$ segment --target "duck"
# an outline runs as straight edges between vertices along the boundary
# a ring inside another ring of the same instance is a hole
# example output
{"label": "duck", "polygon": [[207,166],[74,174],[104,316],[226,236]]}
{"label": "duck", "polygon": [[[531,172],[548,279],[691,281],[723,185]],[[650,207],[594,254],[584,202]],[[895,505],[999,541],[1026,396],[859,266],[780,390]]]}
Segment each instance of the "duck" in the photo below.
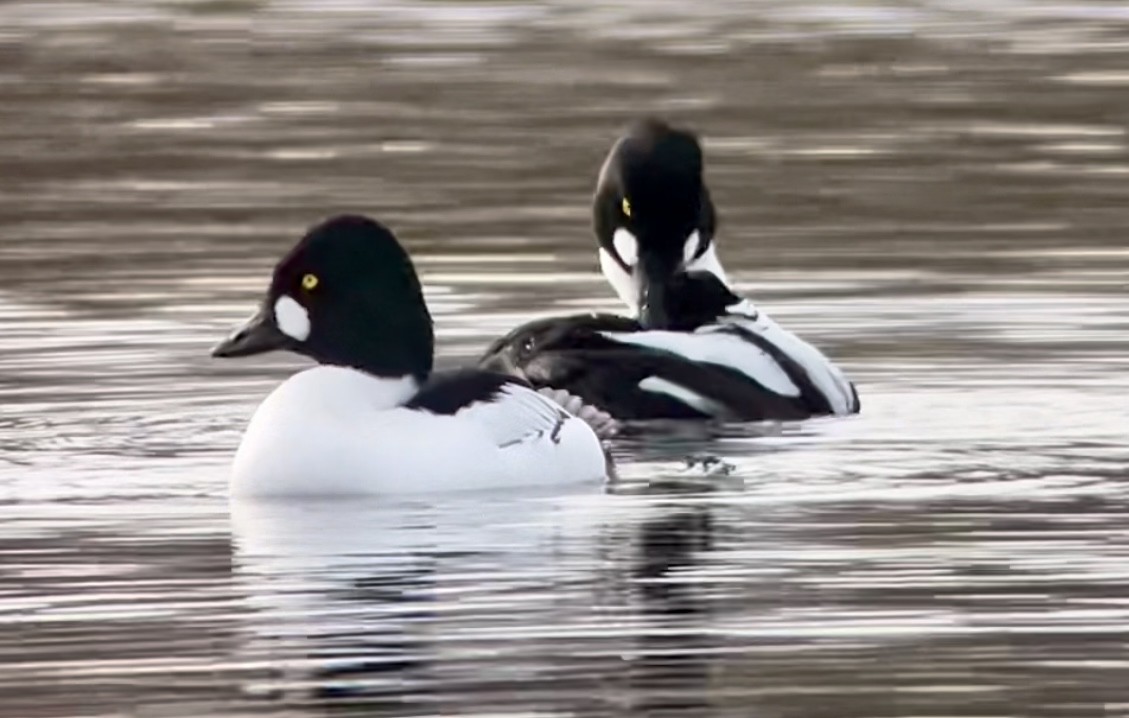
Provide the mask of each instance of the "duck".
{"label": "duck", "polygon": [[696,134],[657,118],[644,118],[633,123],[613,145],[599,171],[591,205],[599,268],[631,315],[592,313],[537,319],[520,326],[492,342],[478,360],[479,366],[520,376],[536,387],[550,387],[573,394],[623,421],[666,419],[741,421],[794,420],[859,413],[861,405],[856,387],[823,352],[778,324],[766,312],[734,289],[717,253],[718,214],[705,181],[702,146]]}
{"label": "duck", "polygon": [[434,373],[434,328],[412,260],[390,229],[364,215],[338,215],[314,225],[275,266],[267,291],[254,315],[211,350],[214,357],[233,358],[286,349],[317,362],[283,381],[258,406],[246,427],[232,463],[230,485],[231,498],[274,496],[331,496],[405,494],[438,491],[535,487],[605,480],[609,469],[601,440],[590,425],[516,375],[472,367]]}

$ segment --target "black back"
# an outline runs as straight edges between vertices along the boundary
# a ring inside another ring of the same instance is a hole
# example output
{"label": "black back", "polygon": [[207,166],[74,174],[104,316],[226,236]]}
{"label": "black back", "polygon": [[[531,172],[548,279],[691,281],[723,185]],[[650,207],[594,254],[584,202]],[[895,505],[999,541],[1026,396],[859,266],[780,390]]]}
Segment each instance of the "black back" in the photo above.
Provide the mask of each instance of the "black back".
{"label": "black back", "polygon": [[529,386],[528,382],[510,374],[471,369],[452,371],[432,375],[405,407],[423,409],[435,414],[452,415],[473,403],[491,401],[496,399],[504,386],[511,385]]}
{"label": "black back", "polygon": [[713,322],[726,313],[727,308],[741,301],[740,297],[735,294],[714,274],[704,271],[678,272],[668,280],[666,291],[661,295],[664,305],[664,313],[669,322],[664,328],[676,331],[693,331],[700,327]]}

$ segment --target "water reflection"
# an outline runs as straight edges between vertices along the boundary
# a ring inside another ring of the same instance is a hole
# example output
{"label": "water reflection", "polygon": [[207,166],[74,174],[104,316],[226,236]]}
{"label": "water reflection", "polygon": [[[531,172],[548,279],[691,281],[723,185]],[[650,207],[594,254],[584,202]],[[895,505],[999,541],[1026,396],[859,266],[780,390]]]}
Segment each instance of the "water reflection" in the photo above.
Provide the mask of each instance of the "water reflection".
{"label": "water reflection", "polygon": [[[289,666],[282,676],[264,676],[246,688],[251,692],[297,702],[335,700],[389,709],[389,702],[424,705],[436,700],[484,710],[512,685],[550,693],[563,678],[573,702],[612,677],[610,671],[628,667],[624,679],[645,703],[659,682],[676,692],[702,693],[707,667],[693,655],[705,622],[688,587],[665,583],[672,573],[693,566],[700,552],[710,547],[709,507],[628,504],[609,511],[596,494],[564,497],[482,495],[438,504],[338,502],[320,504],[242,503],[233,509],[232,522],[236,545],[236,575],[250,599],[243,660],[269,660],[272,666]],[[557,651],[552,645],[586,633],[598,648],[587,656],[573,649]],[[532,629],[559,635],[544,642],[525,635]],[[635,618],[620,615],[630,606]]]}
{"label": "water reflection", "polygon": [[[534,710],[548,702],[558,710],[589,716],[608,711],[713,715],[801,706],[818,712],[831,696],[852,696],[836,703],[838,715],[871,715],[894,702],[907,714],[979,709],[993,715],[1017,706],[1067,706],[1078,690],[1102,690],[1102,679],[1078,673],[1070,656],[1081,650],[1112,661],[1109,621],[1123,621],[1127,575],[1094,553],[1102,519],[1090,518],[1073,530],[1056,529],[1059,514],[1124,514],[1117,498],[1032,497],[1028,510],[1020,515],[979,491],[966,497],[903,503],[826,500],[814,505],[716,493],[642,493],[608,500],[595,495],[566,498],[487,496],[437,504],[240,507],[234,519],[238,589],[249,597],[238,662],[263,662],[277,673],[258,675],[243,686],[248,695],[269,696],[290,706],[346,703],[388,713],[422,707],[480,712]],[[1055,674],[1062,678],[1054,694],[1042,690]]]}

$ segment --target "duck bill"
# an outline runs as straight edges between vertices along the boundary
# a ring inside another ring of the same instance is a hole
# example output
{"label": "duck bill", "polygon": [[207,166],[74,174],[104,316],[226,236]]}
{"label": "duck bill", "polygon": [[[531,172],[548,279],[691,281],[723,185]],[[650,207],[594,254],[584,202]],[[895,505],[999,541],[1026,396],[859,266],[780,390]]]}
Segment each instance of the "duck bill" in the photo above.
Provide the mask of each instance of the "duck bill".
{"label": "duck bill", "polygon": [[277,325],[272,311],[267,307],[262,307],[258,312],[212,349],[212,357],[230,358],[248,356],[288,348],[293,340],[281,331]]}
{"label": "duck bill", "polygon": [[666,329],[670,324],[667,299],[667,286],[676,269],[674,265],[660,257],[644,255],[636,269],[637,300],[639,309],[639,323],[647,329]]}

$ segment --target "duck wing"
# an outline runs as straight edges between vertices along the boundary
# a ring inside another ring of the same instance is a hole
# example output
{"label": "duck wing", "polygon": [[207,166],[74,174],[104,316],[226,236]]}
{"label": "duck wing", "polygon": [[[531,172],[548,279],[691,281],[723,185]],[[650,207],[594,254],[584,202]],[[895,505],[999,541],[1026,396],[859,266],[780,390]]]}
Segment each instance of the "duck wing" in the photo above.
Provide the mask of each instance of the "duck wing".
{"label": "duck wing", "polygon": [[481,367],[520,376],[535,387],[568,391],[620,420],[721,418],[726,419],[803,418],[812,414],[797,389],[773,359],[737,336],[704,337],[695,333],[644,329],[633,319],[612,315],[586,314],[536,320],[520,327],[494,342],[480,359]]}
{"label": "duck wing", "polygon": [[427,411],[431,413],[452,416],[481,426],[497,447],[503,448],[544,436],[556,441],[564,424],[571,416],[551,399],[538,393],[522,380],[513,376],[481,370],[464,370],[456,372],[434,375],[406,405],[407,408]]}

